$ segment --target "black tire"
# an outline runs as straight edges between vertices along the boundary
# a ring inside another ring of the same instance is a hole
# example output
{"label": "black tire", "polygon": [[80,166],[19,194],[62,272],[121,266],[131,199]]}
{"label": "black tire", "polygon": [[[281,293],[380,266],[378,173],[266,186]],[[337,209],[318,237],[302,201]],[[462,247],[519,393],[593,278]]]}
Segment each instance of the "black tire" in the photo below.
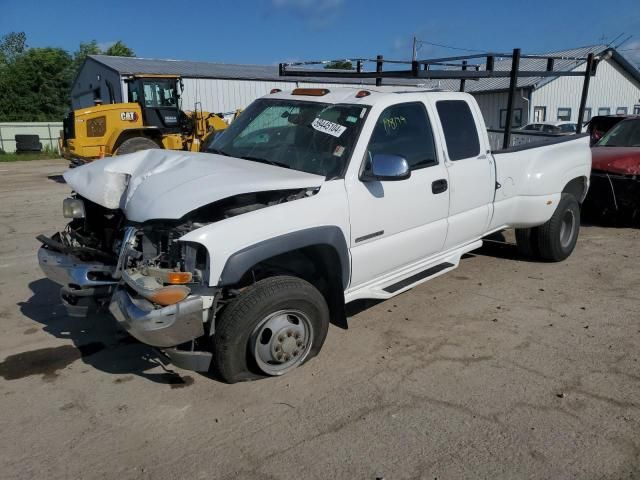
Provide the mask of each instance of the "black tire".
{"label": "black tire", "polygon": [[225,308],[216,324],[213,340],[213,365],[222,379],[229,383],[258,379],[268,375],[260,371],[252,351],[252,335],[263,319],[276,312],[289,309],[303,312],[310,321],[313,332],[313,340],[300,366],[319,353],[327,334],[329,323],[329,312],[327,304],[323,296],[313,285],[299,278],[288,276],[277,276],[261,280],[245,289]]}
{"label": "black tire", "polygon": [[563,193],[559,203],[553,215],[550,220],[538,228],[537,239],[540,258],[547,261],[558,262],[567,258],[573,251],[577,242],[580,226],[580,207],[578,202],[574,196],[567,193]]}
{"label": "black tire", "polygon": [[117,149],[114,155],[122,155],[144,150],[161,148],[160,145],[153,140],[149,138],[145,137],[135,137],[125,140]]}
{"label": "black tire", "polygon": [[16,143],[29,144],[38,144],[40,141],[39,135],[27,134],[16,134],[14,137]]}
{"label": "black tire", "polygon": [[40,142],[30,143],[16,142],[16,151],[19,152],[40,152],[42,149],[42,145]]}
{"label": "black tire", "polygon": [[534,259],[538,258],[539,254],[537,238],[538,232],[538,227],[531,228],[515,229],[516,244],[518,252],[525,258]]}

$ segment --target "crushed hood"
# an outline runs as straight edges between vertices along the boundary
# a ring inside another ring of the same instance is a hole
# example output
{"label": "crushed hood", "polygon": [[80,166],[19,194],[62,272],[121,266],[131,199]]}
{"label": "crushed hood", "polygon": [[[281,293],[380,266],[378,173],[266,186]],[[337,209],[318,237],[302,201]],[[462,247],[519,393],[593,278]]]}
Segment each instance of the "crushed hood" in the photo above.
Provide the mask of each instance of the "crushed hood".
{"label": "crushed hood", "polygon": [[64,173],[64,179],[78,194],[109,209],[122,209],[129,220],[139,222],[155,219],[178,219],[195,209],[219,200],[241,194],[267,191],[318,187],[325,181],[322,176],[241,159],[212,154],[158,150],[146,150],[135,153],[98,160]]}
{"label": "crushed hood", "polygon": [[592,147],[592,169],[604,172],[627,175],[640,175],[640,147]]}

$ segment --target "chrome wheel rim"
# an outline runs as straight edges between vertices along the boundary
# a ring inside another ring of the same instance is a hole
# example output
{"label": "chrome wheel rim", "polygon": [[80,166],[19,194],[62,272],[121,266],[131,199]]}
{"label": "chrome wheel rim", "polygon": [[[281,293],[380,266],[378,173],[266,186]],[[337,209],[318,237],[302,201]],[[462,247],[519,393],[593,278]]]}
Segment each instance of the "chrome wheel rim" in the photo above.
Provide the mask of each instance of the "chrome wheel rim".
{"label": "chrome wheel rim", "polygon": [[295,310],[281,310],[267,316],[260,321],[252,333],[251,337],[252,349],[255,361],[259,368],[266,374],[275,376],[284,374],[300,365],[309,354],[313,340],[313,329],[310,321],[305,313]]}
{"label": "chrome wheel rim", "polygon": [[567,210],[564,214],[561,221],[560,232],[560,243],[563,248],[569,247],[571,243],[573,238],[576,225],[576,218],[572,210]]}

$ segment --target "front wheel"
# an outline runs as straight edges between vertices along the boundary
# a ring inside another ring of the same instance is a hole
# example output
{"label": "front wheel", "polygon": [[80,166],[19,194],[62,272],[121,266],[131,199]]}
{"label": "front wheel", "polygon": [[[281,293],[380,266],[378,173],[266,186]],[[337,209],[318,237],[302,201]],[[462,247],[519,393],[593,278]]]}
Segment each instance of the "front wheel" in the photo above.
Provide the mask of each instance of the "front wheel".
{"label": "front wheel", "polygon": [[537,229],[537,245],[540,258],[547,261],[558,262],[567,258],[573,251],[577,242],[580,226],[580,207],[578,202],[574,196],[563,192],[559,204],[550,220]]}
{"label": "front wheel", "polygon": [[323,345],[329,327],[329,310],[324,297],[313,285],[299,278],[287,276],[278,276],[264,279],[248,287],[226,307],[216,325],[213,343],[215,367],[222,378],[229,383],[259,378],[263,376],[277,376],[285,374],[304,363],[317,354]]}
{"label": "front wheel", "polygon": [[145,137],[133,137],[124,141],[116,150],[115,155],[123,155],[149,149],[156,149],[161,148],[159,144],[149,138]]}

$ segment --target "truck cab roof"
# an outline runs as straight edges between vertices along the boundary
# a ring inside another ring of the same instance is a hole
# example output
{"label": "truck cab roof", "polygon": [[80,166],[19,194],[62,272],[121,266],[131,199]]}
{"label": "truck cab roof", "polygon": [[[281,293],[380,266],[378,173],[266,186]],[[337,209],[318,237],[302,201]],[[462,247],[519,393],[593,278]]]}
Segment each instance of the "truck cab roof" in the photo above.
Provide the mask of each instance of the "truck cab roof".
{"label": "truck cab roof", "polygon": [[[314,102],[335,104],[344,103],[368,105],[371,106],[375,104],[393,99],[391,103],[396,103],[398,99],[397,95],[423,93],[427,94],[444,93],[450,94],[459,92],[451,92],[439,89],[430,89],[425,87],[395,86],[381,86],[360,85],[347,87],[341,86],[337,87],[297,88],[292,90],[274,91],[275,92],[262,98],[287,99],[293,99],[303,101],[310,101]],[[470,94],[460,93],[461,96],[468,96]]]}

